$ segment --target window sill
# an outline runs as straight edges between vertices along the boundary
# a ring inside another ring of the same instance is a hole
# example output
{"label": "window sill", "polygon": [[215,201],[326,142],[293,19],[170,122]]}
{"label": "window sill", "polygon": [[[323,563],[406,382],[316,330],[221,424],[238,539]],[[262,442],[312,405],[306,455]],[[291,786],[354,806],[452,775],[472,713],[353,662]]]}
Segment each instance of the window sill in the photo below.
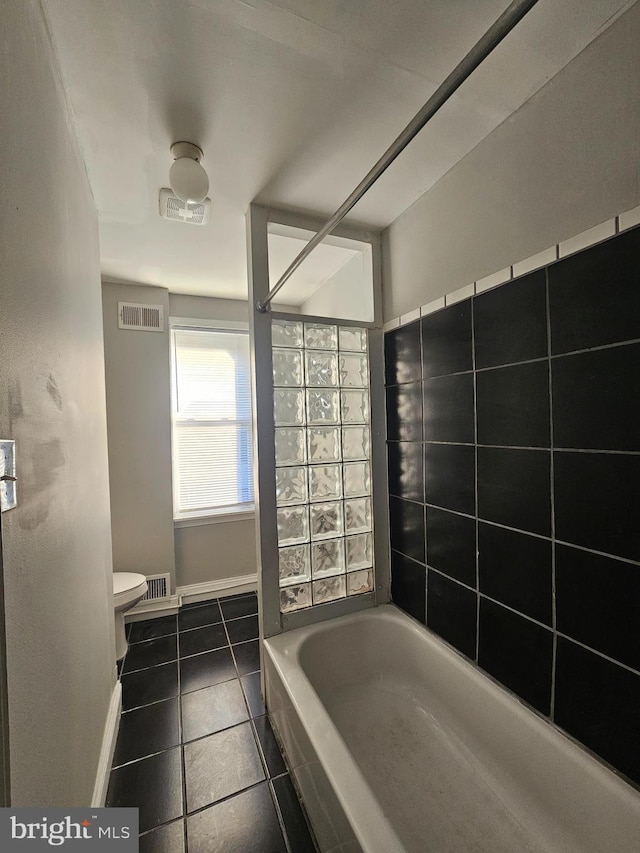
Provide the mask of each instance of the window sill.
{"label": "window sill", "polygon": [[190,517],[186,516],[174,519],[174,529],[215,524],[220,524],[255,519],[255,510],[252,506],[251,509],[243,510],[237,510],[229,512],[221,512]]}

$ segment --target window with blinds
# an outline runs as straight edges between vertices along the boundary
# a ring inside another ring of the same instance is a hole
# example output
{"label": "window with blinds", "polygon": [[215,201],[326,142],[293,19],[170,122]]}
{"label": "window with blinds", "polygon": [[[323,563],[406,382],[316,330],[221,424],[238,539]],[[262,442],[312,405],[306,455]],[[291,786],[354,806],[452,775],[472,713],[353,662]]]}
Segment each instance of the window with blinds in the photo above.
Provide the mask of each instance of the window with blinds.
{"label": "window with blinds", "polygon": [[249,510],[253,508],[253,478],[249,336],[247,331],[206,328],[172,327],[172,379],[174,518],[179,519]]}

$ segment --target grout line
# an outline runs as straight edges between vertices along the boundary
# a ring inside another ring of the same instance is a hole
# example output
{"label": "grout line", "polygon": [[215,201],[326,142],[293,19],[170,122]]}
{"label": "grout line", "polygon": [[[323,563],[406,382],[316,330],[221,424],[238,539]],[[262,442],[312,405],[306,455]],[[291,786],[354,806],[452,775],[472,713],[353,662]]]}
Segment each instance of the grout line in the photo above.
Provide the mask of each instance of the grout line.
{"label": "grout line", "polygon": [[[640,338],[632,338],[619,341],[596,345],[591,347],[585,347],[564,352],[555,353],[551,352],[551,359],[554,360],[594,352],[613,349],[640,344]],[[524,360],[483,367],[476,367],[475,371],[480,373],[535,363],[547,361],[549,357],[548,353],[547,355]],[[453,373],[439,374],[427,377],[422,381],[426,381],[472,373],[472,369]],[[412,380],[405,383],[399,383],[385,386],[386,389],[402,388],[412,384],[416,384],[421,380]]]}
{"label": "grout line", "polygon": [[550,443],[550,503],[551,543],[551,595],[552,649],[550,695],[549,717],[554,720],[555,712],[555,701],[557,642],[556,578],[556,551],[555,546],[556,526],[555,509],[554,430],[553,403],[553,377],[551,353],[552,347],[552,340],[551,317],[549,279],[548,268],[545,268],[545,302],[548,357],[548,379]]}
{"label": "grout line", "polygon": [[475,341],[475,301],[472,299],[471,310],[471,331],[473,382],[473,407],[474,429],[474,517],[475,539],[475,559],[474,563],[475,573],[476,601],[476,631],[474,660],[477,664],[479,659],[480,643],[480,586],[479,563],[480,558],[479,549],[479,525],[478,521],[479,513],[478,461],[478,422],[477,399],[477,371]]}
{"label": "grout line", "polygon": [[186,818],[187,812],[187,800],[186,769],[184,743],[184,734],[182,704],[181,666],[180,645],[179,611],[176,615],[177,639],[177,656],[178,700],[179,725],[180,745],[180,759],[181,781],[182,805],[183,827],[183,834],[185,850],[187,850],[187,822]]}
{"label": "grout line", "polygon": [[292,847],[287,832],[283,814],[273,784],[273,780],[269,777],[268,782],[269,789],[275,809],[278,821],[284,840],[287,852],[288,853],[295,853]]}
{"label": "grout line", "polygon": [[[596,454],[605,455],[640,456],[640,450],[634,450],[628,449],[622,450],[598,448],[585,448],[559,447],[523,445],[479,444],[428,440],[426,441],[388,441],[387,444],[417,444],[462,447],[477,447],[485,449],[513,450],[524,451],[550,451],[566,453],[592,455]],[[390,492],[391,496],[409,500],[416,501]]]}
{"label": "grout line", "polygon": [[640,677],[640,670],[612,657],[606,653],[598,650],[558,630],[557,635],[562,638],[606,660],[611,663],[624,669],[639,677]]}

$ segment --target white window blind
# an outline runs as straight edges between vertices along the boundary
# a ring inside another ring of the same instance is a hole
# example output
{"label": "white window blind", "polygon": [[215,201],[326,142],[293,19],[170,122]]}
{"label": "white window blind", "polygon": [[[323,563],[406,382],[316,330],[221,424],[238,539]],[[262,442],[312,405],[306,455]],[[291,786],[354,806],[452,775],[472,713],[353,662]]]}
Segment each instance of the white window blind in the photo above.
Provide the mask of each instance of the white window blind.
{"label": "white window blind", "polygon": [[172,328],[173,377],[173,448],[174,514],[175,518],[240,511],[251,508],[253,501],[253,477],[249,351],[249,337],[247,331],[185,328]]}

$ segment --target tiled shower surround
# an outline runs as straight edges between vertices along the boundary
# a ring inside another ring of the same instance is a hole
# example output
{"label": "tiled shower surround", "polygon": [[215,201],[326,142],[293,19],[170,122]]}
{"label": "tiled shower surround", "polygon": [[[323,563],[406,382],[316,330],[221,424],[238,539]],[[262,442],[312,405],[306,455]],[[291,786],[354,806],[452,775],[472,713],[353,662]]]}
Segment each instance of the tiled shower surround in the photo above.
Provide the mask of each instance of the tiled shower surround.
{"label": "tiled shower surround", "polygon": [[385,337],[393,601],[638,785],[640,773],[640,229],[634,230],[390,332]]}

